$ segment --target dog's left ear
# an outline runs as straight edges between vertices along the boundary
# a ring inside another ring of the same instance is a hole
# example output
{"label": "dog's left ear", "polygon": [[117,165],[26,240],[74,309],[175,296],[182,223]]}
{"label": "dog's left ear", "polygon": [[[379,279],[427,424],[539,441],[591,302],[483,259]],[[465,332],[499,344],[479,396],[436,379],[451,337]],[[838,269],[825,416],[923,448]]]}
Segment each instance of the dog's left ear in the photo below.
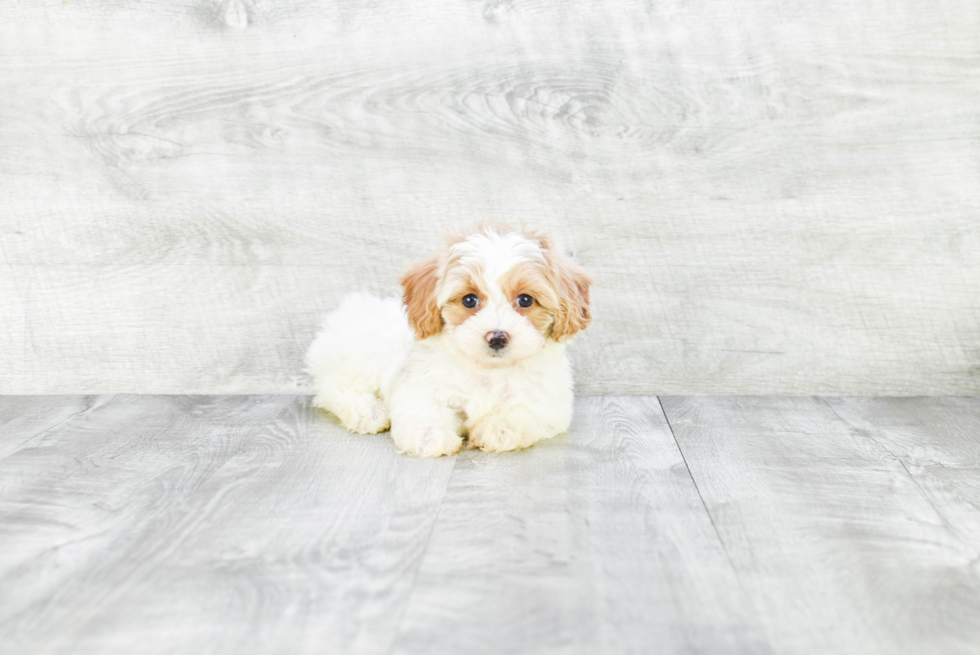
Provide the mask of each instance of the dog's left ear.
{"label": "dog's left ear", "polygon": [[439,279],[439,260],[438,255],[434,255],[428,259],[413,265],[411,269],[401,277],[400,282],[404,290],[403,302],[406,308],[408,322],[415,332],[417,339],[422,340],[441,331],[444,322],[436,300],[436,291]]}
{"label": "dog's left ear", "polygon": [[549,258],[554,277],[554,285],[559,301],[559,308],[552,329],[552,338],[558,342],[565,342],[577,333],[588,328],[592,322],[590,310],[590,287],[593,281],[585,271],[559,254],[552,252]]}

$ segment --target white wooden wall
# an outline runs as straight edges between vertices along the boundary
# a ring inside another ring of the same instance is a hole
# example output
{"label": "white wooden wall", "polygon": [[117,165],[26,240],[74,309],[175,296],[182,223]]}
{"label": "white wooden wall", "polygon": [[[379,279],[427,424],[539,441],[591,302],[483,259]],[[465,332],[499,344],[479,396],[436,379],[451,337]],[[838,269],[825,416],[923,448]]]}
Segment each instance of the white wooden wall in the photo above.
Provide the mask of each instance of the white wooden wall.
{"label": "white wooden wall", "polygon": [[980,394],[980,4],[973,0],[793,0],[570,0],[170,0],[0,0],[0,392],[290,392],[307,389],[300,361],[319,315],[351,288],[391,291],[405,261],[423,256],[446,226],[479,218],[510,220],[553,229],[595,278],[595,328],[573,346],[582,393]]}

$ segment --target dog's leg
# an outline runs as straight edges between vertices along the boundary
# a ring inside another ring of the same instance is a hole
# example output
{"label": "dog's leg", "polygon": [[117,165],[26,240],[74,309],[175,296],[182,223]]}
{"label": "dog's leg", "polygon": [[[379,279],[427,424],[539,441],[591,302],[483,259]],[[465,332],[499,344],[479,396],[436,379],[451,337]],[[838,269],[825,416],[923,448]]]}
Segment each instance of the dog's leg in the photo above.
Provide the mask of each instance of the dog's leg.
{"label": "dog's leg", "polygon": [[563,417],[554,416],[546,418],[525,407],[500,410],[481,417],[469,426],[469,442],[471,447],[490,452],[502,452],[527,448],[544,439],[548,439],[567,430],[569,421]]}
{"label": "dog's leg", "polygon": [[313,404],[329,411],[338,417],[342,425],[350,431],[362,434],[373,434],[386,430],[390,423],[387,409],[384,404],[374,393],[358,391],[351,388],[327,383],[317,385],[317,393],[313,400]]}
{"label": "dog's leg", "polygon": [[429,398],[408,397],[402,395],[393,399],[391,415],[391,436],[399,452],[420,457],[436,457],[456,454],[460,449],[462,442],[459,432],[461,422],[456,411]]}

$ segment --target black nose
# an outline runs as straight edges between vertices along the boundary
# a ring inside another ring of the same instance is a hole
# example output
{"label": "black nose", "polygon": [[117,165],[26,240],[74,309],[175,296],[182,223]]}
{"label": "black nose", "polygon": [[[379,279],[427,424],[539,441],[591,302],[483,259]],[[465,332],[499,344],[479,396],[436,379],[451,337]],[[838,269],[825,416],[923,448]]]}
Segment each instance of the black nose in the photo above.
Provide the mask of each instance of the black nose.
{"label": "black nose", "polygon": [[485,337],[490,347],[495,350],[499,350],[507,345],[509,338],[506,332],[498,331],[493,331],[486,334]]}

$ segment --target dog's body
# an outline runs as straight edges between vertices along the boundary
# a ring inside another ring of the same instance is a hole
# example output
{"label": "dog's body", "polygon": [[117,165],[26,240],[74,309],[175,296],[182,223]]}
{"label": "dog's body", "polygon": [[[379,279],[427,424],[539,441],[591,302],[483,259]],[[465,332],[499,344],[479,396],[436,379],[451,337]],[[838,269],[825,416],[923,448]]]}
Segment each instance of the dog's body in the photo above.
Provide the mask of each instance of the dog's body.
{"label": "dog's body", "polygon": [[380,299],[364,294],[350,294],[325,320],[305,359],[316,388],[315,404],[334,413],[350,431],[369,434],[391,427],[392,438],[400,452],[426,457],[457,453],[466,435],[471,445],[489,451],[506,451],[526,447],[567,430],[572,412],[572,378],[564,341],[591,322],[588,306],[589,277],[559,254],[546,236],[496,227],[452,235],[444,251],[418,265],[401,279],[405,290],[404,307],[398,299]]}

